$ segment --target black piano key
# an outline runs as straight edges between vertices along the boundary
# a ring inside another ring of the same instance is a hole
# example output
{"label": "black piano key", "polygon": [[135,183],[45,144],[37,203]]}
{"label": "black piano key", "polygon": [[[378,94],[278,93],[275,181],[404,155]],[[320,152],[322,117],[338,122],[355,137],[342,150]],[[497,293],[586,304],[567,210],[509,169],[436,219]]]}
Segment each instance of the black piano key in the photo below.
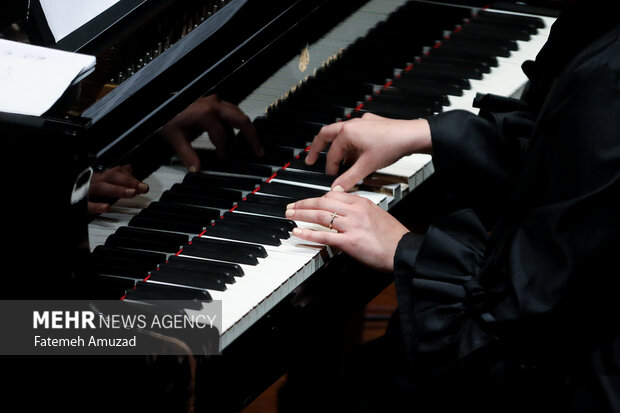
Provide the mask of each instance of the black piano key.
{"label": "black piano key", "polygon": [[220,210],[203,207],[199,207],[173,203],[160,201],[150,203],[147,209],[151,211],[160,211],[166,213],[177,214],[183,216],[190,217],[194,219],[199,219],[209,224],[220,216]]}
{"label": "black piano key", "polygon": [[186,205],[201,206],[217,209],[229,209],[234,206],[235,202],[231,200],[225,200],[204,196],[167,190],[161,195],[160,199],[167,202],[178,203]]}
{"label": "black piano key", "polygon": [[182,287],[149,282],[147,281],[137,281],[132,291],[143,292],[147,292],[158,297],[162,297],[159,299],[174,300],[194,300],[211,302],[212,298],[208,291]]}
{"label": "black piano key", "polygon": [[273,217],[283,217],[285,212],[286,208],[275,208],[272,206],[264,204],[251,202],[245,202],[238,204],[236,211],[257,214]]}
{"label": "black piano key", "polygon": [[239,201],[243,196],[242,191],[204,185],[202,186],[196,186],[185,183],[175,183],[169,190],[176,193],[188,194],[215,199],[222,200]]}
{"label": "black piano key", "polygon": [[117,256],[116,257],[110,256],[94,255],[94,253],[91,257],[91,262],[94,264],[95,268],[100,268],[107,265],[112,266],[123,267],[130,268],[142,274],[145,274],[149,271],[156,269],[158,265],[158,263],[155,264],[147,262],[139,261],[135,261],[129,258]]}
{"label": "black piano key", "polygon": [[223,219],[229,219],[237,222],[241,222],[252,223],[256,225],[268,225],[273,226],[277,228],[281,228],[287,231],[292,231],[298,225],[292,220],[282,218],[278,218],[259,216],[255,215],[238,213],[234,212],[228,212],[224,214]]}
{"label": "black piano key", "polygon": [[519,49],[517,41],[513,39],[513,37],[507,34],[497,33],[490,33],[483,30],[478,30],[478,28],[474,26],[464,26],[467,28],[452,34],[448,39],[460,39],[466,41],[478,42],[481,41],[488,45],[499,47],[504,47],[511,51],[515,51]]}
{"label": "black piano key", "polygon": [[193,243],[184,248],[180,255],[186,255],[186,256],[210,259],[220,260],[228,262],[250,265],[258,265],[258,257],[253,253],[233,248],[218,246],[211,246],[207,247]]}
{"label": "black piano key", "polygon": [[202,217],[195,217],[193,216],[171,211],[164,211],[157,209],[151,209],[150,207],[144,209],[137,215],[146,218],[158,219],[167,220],[171,220],[184,223],[188,225],[194,225],[199,228],[202,228],[210,224],[211,224],[212,220],[206,220]]}
{"label": "black piano key", "polygon": [[[274,128],[270,130],[263,128],[259,132],[264,140],[270,144],[275,146],[284,147],[283,149],[294,150],[305,149],[314,138],[315,134],[302,133],[297,130],[283,130],[278,128]],[[280,163],[278,166],[282,166]]]}
{"label": "black piano key", "polygon": [[326,194],[329,191],[299,186],[276,182],[271,182],[261,186],[260,193],[285,196],[292,198],[292,202],[303,199],[320,197]]}
{"label": "black piano key", "polygon": [[176,245],[182,245],[187,243],[190,238],[186,235],[178,234],[167,232],[147,230],[145,229],[137,229],[129,227],[121,227],[116,230],[115,234],[121,236],[134,238],[136,239],[153,240],[164,243],[168,243]]}
{"label": "black piano key", "polygon": [[106,241],[106,246],[120,247],[143,250],[171,253],[175,253],[184,245],[189,241],[189,237],[182,234],[128,227],[120,227],[114,234],[110,235]]}
{"label": "black piano key", "polygon": [[232,240],[275,246],[281,245],[281,242],[279,238],[272,234],[265,233],[260,231],[250,231],[250,228],[245,232],[240,231],[238,227],[229,225],[221,225],[217,224],[214,226],[209,227],[204,235],[214,237]]}
{"label": "black piano key", "polygon": [[184,222],[169,216],[145,216],[142,212],[135,216],[130,220],[128,225],[132,227],[157,230],[169,231],[181,233],[193,234],[197,234],[203,231],[206,225]]}
{"label": "black piano key", "polygon": [[[251,156],[243,159],[249,163],[264,165],[268,165],[272,168],[280,168],[287,163],[295,156],[295,151],[292,147],[278,146],[275,138],[274,140],[268,133],[261,136],[264,143],[269,141],[269,143],[263,146],[265,151],[264,156],[260,157]],[[257,185],[261,185],[262,181],[261,180]],[[305,141],[303,145],[306,145]]]}
{"label": "black piano key", "polygon": [[[221,229],[225,228],[241,233],[248,233],[264,235],[269,237],[274,236],[279,239],[286,239],[290,238],[289,232],[281,226],[274,225],[267,223],[263,223],[260,225],[256,223],[252,223],[231,219],[220,219],[213,228],[217,228]],[[209,229],[206,234],[209,235]]]}
{"label": "black piano key", "polygon": [[[126,290],[125,295],[125,300],[136,301],[156,305],[163,305],[162,301],[172,300],[176,303],[171,303],[167,302],[164,306],[179,304],[178,301],[182,300],[184,308],[174,308],[176,311],[186,309],[200,310],[202,307],[202,302],[185,298],[186,295],[182,293],[176,293],[177,291],[188,290],[188,288],[174,288],[176,289],[164,292],[157,290]],[[149,283],[153,285],[157,285],[157,283]],[[205,290],[195,290],[198,291],[203,291],[208,292]]]}
{"label": "black piano key", "polygon": [[136,280],[141,280],[145,278],[150,271],[146,269],[133,266],[128,263],[118,261],[120,262],[103,262],[95,263],[93,269],[97,275],[108,275]]}
{"label": "black piano key", "polygon": [[424,58],[436,56],[437,57],[456,60],[461,59],[474,60],[485,64],[492,68],[498,66],[499,62],[496,56],[481,53],[476,50],[465,49],[463,50],[457,48],[453,49],[439,47],[430,49],[424,56]]}
{"label": "black piano key", "polygon": [[473,41],[473,39],[463,39],[455,36],[454,38],[451,38],[442,42],[440,48],[444,48],[448,50],[457,50],[461,51],[466,50],[470,53],[475,53],[487,56],[509,57],[511,55],[511,51],[506,46],[498,46],[484,43],[483,41]]}
{"label": "black piano key", "polygon": [[487,29],[490,34],[494,35],[499,31],[514,36],[513,39],[524,40],[529,40],[531,35],[538,33],[538,28],[534,25],[527,22],[514,19],[506,19],[498,18],[498,15],[484,14],[477,16],[471,20],[469,25],[480,27],[483,29]]}
{"label": "black piano key", "polygon": [[319,157],[315,163],[311,165],[307,165],[305,162],[306,153],[304,152],[297,158],[291,161],[289,168],[294,169],[305,170],[313,172],[321,173],[325,173],[326,169],[326,158],[324,154],[319,154]]}
{"label": "black piano key", "polygon": [[219,273],[230,276],[235,276],[240,277],[244,276],[244,270],[237,264],[201,259],[178,256],[171,256],[166,263],[172,264],[175,266],[193,270],[196,271],[202,271]]}
{"label": "black piano key", "polygon": [[223,280],[215,277],[203,277],[196,273],[189,271],[184,272],[176,271],[152,271],[150,274],[149,280],[155,282],[160,282],[170,284],[181,285],[200,289],[222,291],[226,291],[226,285]]}
{"label": "black piano key", "polygon": [[422,106],[417,106],[400,104],[397,102],[368,101],[357,111],[360,113],[365,113],[367,112],[386,117],[404,119],[414,119],[431,115],[434,113],[432,109]]}
{"label": "black piano key", "polygon": [[164,262],[166,258],[166,254],[144,251],[130,250],[121,248],[117,248],[100,245],[95,248],[92,253],[92,256],[97,256],[115,258],[121,258],[131,260],[135,262],[143,262],[153,266],[153,268],[156,268],[157,264]]}
{"label": "black piano key", "polygon": [[202,169],[206,171],[210,171],[234,173],[252,176],[267,177],[271,176],[272,172],[271,168],[262,165],[250,164],[230,159],[221,159],[213,150],[197,149],[196,151],[200,159]]}
{"label": "black piano key", "polygon": [[393,86],[400,89],[408,91],[413,91],[421,85],[427,86],[432,85],[436,85],[437,90],[449,95],[461,96],[464,93],[461,91],[471,89],[471,85],[469,81],[465,79],[445,78],[432,77],[425,74],[416,74],[412,71],[406,76],[402,76],[394,80]]}
{"label": "black piano key", "polygon": [[180,245],[163,242],[156,240],[137,239],[132,237],[117,235],[119,234],[111,234],[106,240],[105,245],[114,247],[135,249],[142,250],[163,252],[170,253],[175,253],[180,249]]}
{"label": "black piano key", "polygon": [[254,123],[259,133],[263,130],[286,130],[296,134],[306,136],[315,136],[320,130],[325,125],[321,123],[311,122],[306,122],[297,120],[273,119],[266,117],[259,117],[255,119]]}
{"label": "black piano key", "polygon": [[426,73],[434,75],[440,75],[453,76],[459,79],[463,78],[476,79],[482,79],[482,72],[476,67],[468,65],[463,65],[447,62],[434,62],[423,60],[419,62],[416,62],[413,66],[413,72],[418,73]]}
{"label": "black piano key", "polygon": [[329,175],[321,173],[317,173],[307,172],[309,173],[287,170],[283,170],[278,172],[277,179],[281,180],[297,182],[317,185],[326,187],[330,189],[336,177]]}
{"label": "black piano key", "polygon": [[158,268],[157,272],[173,276],[177,274],[183,276],[188,273],[192,274],[196,274],[196,276],[218,280],[218,284],[220,283],[229,284],[233,284],[236,282],[233,275],[226,273],[222,272],[204,271],[197,271],[193,269],[184,267],[183,266],[169,263],[166,263]]}
{"label": "black piano key", "polygon": [[254,190],[263,181],[259,178],[214,175],[197,172],[198,173],[190,173],[186,175],[183,181],[183,184],[191,187],[202,188],[219,188],[249,191]]}
{"label": "black piano key", "polygon": [[435,63],[442,63],[457,64],[461,66],[473,67],[477,69],[482,73],[489,73],[491,69],[490,65],[486,62],[480,61],[469,56],[446,55],[438,54],[429,54],[420,59],[421,61]]}
{"label": "black piano key", "polygon": [[198,245],[202,247],[216,247],[227,248],[233,250],[250,254],[260,258],[266,258],[268,255],[266,249],[262,245],[249,243],[241,243],[233,241],[200,237],[193,237],[191,245]]}
{"label": "black piano key", "polygon": [[321,105],[314,105],[308,102],[285,102],[268,111],[269,119],[296,119],[307,122],[315,122],[325,124],[329,124],[343,118],[345,115],[347,108],[340,106],[330,106],[325,103]]}
{"label": "black piano key", "polygon": [[407,102],[414,102],[418,105],[424,106],[433,111],[440,111],[442,107],[447,105],[450,103],[447,95],[439,95],[435,94],[433,95],[415,94],[401,89],[393,88],[386,88],[379,91],[374,95],[372,97],[372,101],[379,102],[388,102],[392,103]]}
{"label": "black piano key", "polygon": [[193,244],[184,248],[181,254],[187,256],[200,258],[220,260],[228,262],[249,265],[257,265],[259,262],[258,257],[250,253],[235,251],[234,249],[222,248],[210,248],[206,249]]}
{"label": "black piano key", "polygon": [[544,22],[540,17],[522,15],[502,13],[498,13],[485,10],[480,10],[477,14],[477,19],[491,19],[497,22],[518,22],[518,23],[530,25],[539,29],[546,27]]}

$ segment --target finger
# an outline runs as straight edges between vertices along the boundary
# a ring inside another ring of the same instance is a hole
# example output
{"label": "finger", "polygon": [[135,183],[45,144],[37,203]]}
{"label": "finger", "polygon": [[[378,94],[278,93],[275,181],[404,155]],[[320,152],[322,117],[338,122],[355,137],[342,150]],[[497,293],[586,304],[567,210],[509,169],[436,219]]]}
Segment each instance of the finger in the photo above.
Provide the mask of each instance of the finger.
{"label": "finger", "polygon": [[219,114],[222,119],[233,127],[239,129],[248,142],[252,147],[255,154],[260,157],[264,156],[264,150],[261,143],[255,128],[250,119],[239,107],[229,102],[221,101],[221,104],[219,108]]}
{"label": "finger", "polygon": [[369,167],[365,161],[365,157],[361,156],[353,165],[342,174],[333,181],[332,188],[339,186],[345,191],[348,191],[360,181],[371,173],[374,172],[372,167]]}
{"label": "finger", "polygon": [[100,180],[112,184],[129,188],[133,188],[137,190],[137,192],[144,193],[148,192],[149,188],[148,184],[142,182],[136,178],[131,174],[132,170],[131,167],[127,168],[127,166],[119,166],[105,172],[104,173]]}
{"label": "finger", "polygon": [[337,175],[341,163],[345,157],[346,153],[344,146],[344,140],[337,137],[333,142],[327,154],[326,159],[326,174],[331,175]]}
{"label": "finger", "polygon": [[309,241],[327,245],[334,246],[341,249],[340,245],[343,245],[346,239],[346,235],[342,233],[339,233],[327,231],[320,231],[308,229],[294,228],[292,232],[294,236]]}
{"label": "finger", "polygon": [[119,185],[111,184],[107,182],[99,182],[92,184],[89,191],[89,195],[92,197],[119,198],[130,198],[134,197],[137,193],[136,188],[130,188]]}
{"label": "finger", "polygon": [[343,203],[351,205],[359,201],[360,196],[358,195],[345,192],[332,190],[325,195],[327,198],[336,200]]}
{"label": "finger", "polygon": [[175,152],[179,157],[185,166],[189,168],[190,171],[195,172],[200,170],[200,160],[196,152],[188,140],[180,129],[175,130],[171,130],[166,138],[173,148]]}
{"label": "finger", "polygon": [[109,211],[111,207],[109,203],[99,203],[88,201],[88,205],[87,207],[88,213],[92,215],[96,215],[105,213]]}
{"label": "finger", "polygon": [[315,137],[306,156],[305,162],[309,165],[313,165],[318,158],[320,152],[321,152],[326,148],[329,143],[333,141],[340,132],[342,128],[343,122],[337,122],[332,124],[324,126]]}
{"label": "finger", "polygon": [[361,119],[368,120],[378,120],[387,119],[383,117],[369,112],[365,112]]}
{"label": "finger", "polygon": [[335,216],[331,213],[326,211],[299,209],[300,210],[292,209],[288,209],[286,212],[286,218],[299,221],[321,225],[327,228],[331,226],[340,231],[346,231],[346,226],[345,217],[337,215]]}
{"label": "finger", "polygon": [[217,114],[212,111],[207,111],[201,119],[201,124],[208,133],[210,139],[214,145],[219,156],[222,158],[226,158],[226,143],[229,136],[225,128]]}
{"label": "finger", "polygon": [[345,203],[338,200],[332,199],[325,197],[320,197],[318,198],[311,198],[303,200],[298,201],[287,206],[287,210],[291,209],[296,210],[304,209],[307,210],[319,210],[326,211],[330,213],[334,212],[342,216],[347,216],[348,204]]}

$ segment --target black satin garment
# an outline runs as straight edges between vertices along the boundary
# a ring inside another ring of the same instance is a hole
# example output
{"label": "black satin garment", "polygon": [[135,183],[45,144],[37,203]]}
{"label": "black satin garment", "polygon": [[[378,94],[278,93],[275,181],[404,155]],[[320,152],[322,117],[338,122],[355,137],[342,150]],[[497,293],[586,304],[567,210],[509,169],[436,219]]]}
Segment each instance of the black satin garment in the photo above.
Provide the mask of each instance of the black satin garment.
{"label": "black satin garment", "polygon": [[574,36],[561,36],[568,26],[563,24],[527,72],[534,80],[528,94],[530,105],[489,97],[482,105],[480,117],[463,111],[447,112],[429,119],[433,138],[435,171],[448,190],[459,191],[460,206],[471,202],[471,208],[458,209],[430,227],[425,235],[408,234],[401,240],[395,258],[395,274],[399,304],[401,332],[407,358],[411,364],[411,390],[427,400],[435,396],[436,405],[498,411],[535,410],[543,406],[549,411],[620,411],[620,26],[613,27],[609,26],[589,32],[588,40],[575,45],[566,45]]}

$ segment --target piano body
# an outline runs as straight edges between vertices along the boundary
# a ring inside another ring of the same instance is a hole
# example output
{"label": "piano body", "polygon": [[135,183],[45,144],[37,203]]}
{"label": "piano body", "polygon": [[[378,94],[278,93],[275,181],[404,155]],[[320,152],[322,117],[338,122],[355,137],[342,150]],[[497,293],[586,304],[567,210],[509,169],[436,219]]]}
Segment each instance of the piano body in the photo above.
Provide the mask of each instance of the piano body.
{"label": "piano body", "polygon": [[[4,165],[7,176],[17,175],[6,192],[20,196],[6,238],[13,240],[18,271],[7,277],[4,298],[71,298],[136,300],[173,297],[223,300],[222,357],[192,359],[162,369],[152,360],[123,360],[124,381],[84,386],[108,402],[132,400],[138,406],[177,402],[191,410],[238,410],[296,363],[327,356],[329,337],[390,282],[390,276],[373,273],[327,247],[298,242],[289,232],[297,223],[282,218],[287,202],[326,193],[333,178],[303,163],[306,148],[321,125],[371,112],[390,117],[414,118],[456,108],[470,110],[477,92],[516,95],[525,83],[519,64],[533,57],[545,42],[555,11],[502,2],[485,9],[475,2],[468,4],[398,0],[278,0],[267,3],[245,0],[178,2],[171,0],[123,0],[51,47],[97,55],[97,70],[41,118],[0,113],[0,122],[13,156]],[[203,171],[188,174],[156,132],[198,97],[211,94],[238,104],[251,117],[268,151],[264,159],[256,159],[240,144],[235,159],[218,160],[206,136],[193,141],[202,158]],[[359,185],[358,192],[399,217],[412,209],[427,215],[435,211],[431,156],[411,155],[369,177]],[[151,192],[135,199],[118,201],[110,212],[94,219],[87,217],[85,193],[92,171],[131,162],[137,176],[150,184]],[[116,389],[138,377],[154,386],[137,386],[144,392],[130,396]],[[97,358],[90,368],[104,371],[118,364]],[[192,384],[178,390],[173,380]],[[56,361],[35,361],[56,369]],[[41,39],[49,41],[49,33],[38,31]],[[69,371],[85,374],[83,365]],[[98,394],[96,386],[114,393]],[[30,23],[40,30],[40,21]]]}

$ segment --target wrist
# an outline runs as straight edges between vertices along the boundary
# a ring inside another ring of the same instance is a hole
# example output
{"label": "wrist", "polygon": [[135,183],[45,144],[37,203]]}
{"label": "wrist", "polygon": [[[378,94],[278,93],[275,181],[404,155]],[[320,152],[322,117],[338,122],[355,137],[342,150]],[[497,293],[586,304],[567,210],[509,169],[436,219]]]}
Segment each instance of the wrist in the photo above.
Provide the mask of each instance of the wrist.
{"label": "wrist", "polygon": [[421,118],[419,119],[408,120],[407,137],[405,151],[405,155],[409,155],[415,153],[423,153],[432,154],[432,145],[431,132],[429,122],[425,119]]}

